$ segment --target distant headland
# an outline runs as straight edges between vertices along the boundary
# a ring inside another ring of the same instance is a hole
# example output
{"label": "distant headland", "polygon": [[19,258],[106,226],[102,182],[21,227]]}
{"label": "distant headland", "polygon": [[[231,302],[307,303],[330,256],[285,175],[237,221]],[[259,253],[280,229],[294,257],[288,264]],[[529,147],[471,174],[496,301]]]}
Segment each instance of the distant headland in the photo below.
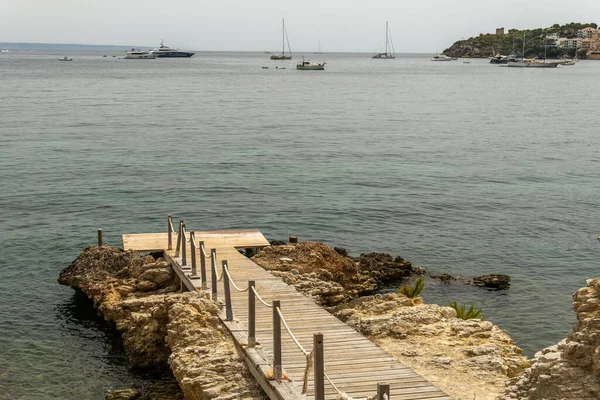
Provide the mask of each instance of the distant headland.
{"label": "distant headland", "polygon": [[596,23],[572,23],[563,25],[555,24],[550,27],[526,30],[510,29],[506,33],[504,27],[496,29],[496,33],[482,33],[478,36],[456,42],[449,48],[442,53],[452,57],[460,57],[483,58],[509,54],[522,55],[527,58],[538,57],[543,57],[546,51],[546,58],[559,58],[600,59],[600,30]]}

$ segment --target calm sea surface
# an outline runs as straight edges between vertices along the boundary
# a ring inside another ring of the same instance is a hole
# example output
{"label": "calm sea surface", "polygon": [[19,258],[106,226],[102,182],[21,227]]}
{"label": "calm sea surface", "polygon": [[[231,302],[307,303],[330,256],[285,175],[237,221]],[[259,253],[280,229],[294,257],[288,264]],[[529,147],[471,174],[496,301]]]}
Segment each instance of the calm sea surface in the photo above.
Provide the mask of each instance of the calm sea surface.
{"label": "calm sea surface", "polygon": [[347,248],[354,255],[373,250],[397,254],[433,272],[466,275],[502,273],[512,276],[511,289],[500,293],[464,286],[429,286],[423,294],[425,301],[446,304],[451,300],[482,306],[485,318],[505,328],[528,355],[565,337],[574,321],[570,295],[589,278],[598,276],[600,219],[599,126],[600,62],[589,61],[551,70],[526,70],[495,67],[482,60],[433,63],[425,56],[401,56],[394,60],[371,60],[367,54],[326,54],[317,57],[328,62],[325,72],[295,71],[295,61],[273,62],[263,53],[199,53],[191,59],[124,60],[96,53],[71,53],[74,62],[58,62],[60,53],[11,52],[0,56],[0,399],[100,399],[106,389],[152,384],[154,377],[128,367],[117,335],[98,319],[88,303],[55,281],[61,269],[67,266],[84,246],[96,242],[96,228],[103,228],[108,244],[121,245],[121,233],[163,231],[168,213],[185,218],[189,229],[259,228],[269,239],[284,239],[291,234]]}

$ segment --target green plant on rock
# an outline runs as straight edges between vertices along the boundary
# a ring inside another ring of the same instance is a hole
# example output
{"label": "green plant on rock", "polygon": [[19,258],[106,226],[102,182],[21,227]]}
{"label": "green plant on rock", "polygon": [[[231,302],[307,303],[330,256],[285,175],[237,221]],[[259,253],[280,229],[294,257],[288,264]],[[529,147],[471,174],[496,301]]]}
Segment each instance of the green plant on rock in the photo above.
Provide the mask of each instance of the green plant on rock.
{"label": "green plant on rock", "polygon": [[425,280],[421,275],[414,283],[411,287],[411,285],[405,285],[399,288],[398,290],[400,294],[404,294],[406,296],[410,298],[415,298],[419,296],[422,292],[424,288],[425,284]]}
{"label": "green plant on rock", "polygon": [[482,320],[483,318],[481,314],[482,312],[482,308],[476,309],[473,302],[468,309],[467,309],[465,304],[460,305],[455,301],[449,303],[450,308],[456,309],[457,317],[464,320],[473,319],[478,319]]}

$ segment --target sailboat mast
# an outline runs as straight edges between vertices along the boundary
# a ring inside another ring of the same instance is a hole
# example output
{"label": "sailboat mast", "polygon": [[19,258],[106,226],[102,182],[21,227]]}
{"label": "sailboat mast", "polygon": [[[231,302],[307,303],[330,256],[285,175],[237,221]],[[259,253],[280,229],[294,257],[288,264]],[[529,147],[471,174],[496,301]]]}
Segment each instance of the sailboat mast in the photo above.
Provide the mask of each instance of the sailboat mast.
{"label": "sailboat mast", "polygon": [[388,38],[388,21],[386,21],[386,51],[385,49],[386,56],[388,53],[388,43],[389,39]]}
{"label": "sailboat mast", "polygon": [[286,54],[285,53],[285,23],[283,18],[282,20],[282,55]]}

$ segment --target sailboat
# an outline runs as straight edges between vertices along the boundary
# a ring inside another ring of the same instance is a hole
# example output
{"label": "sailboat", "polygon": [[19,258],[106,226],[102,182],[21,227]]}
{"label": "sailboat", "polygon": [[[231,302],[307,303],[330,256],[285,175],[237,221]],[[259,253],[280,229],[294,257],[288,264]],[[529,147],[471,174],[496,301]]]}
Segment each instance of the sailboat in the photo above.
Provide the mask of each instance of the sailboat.
{"label": "sailboat", "polygon": [[526,61],[525,56],[525,33],[524,31],[523,44],[523,49],[522,51],[523,59],[519,61],[511,61],[507,62],[507,67],[520,68],[556,68],[559,64],[556,62],[546,62],[546,52],[548,45],[544,44],[544,60],[540,62],[535,60],[530,61]]}
{"label": "sailboat", "polygon": [[386,44],[385,53],[378,53],[372,56],[373,59],[394,59],[395,57],[395,52],[392,39],[390,34],[389,31],[388,21],[386,21]]}
{"label": "sailboat", "polygon": [[[291,49],[289,45],[289,40],[285,27],[285,22],[283,18],[282,21],[282,53],[278,55],[275,54],[271,55],[270,59],[273,60],[291,60],[292,56]],[[285,50],[285,45],[287,41],[288,51],[289,49],[289,55],[286,55]]]}
{"label": "sailboat", "polygon": [[320,43],[319,41],[318,43],[318,47],[317,51],[312,54],[322,54]]}

